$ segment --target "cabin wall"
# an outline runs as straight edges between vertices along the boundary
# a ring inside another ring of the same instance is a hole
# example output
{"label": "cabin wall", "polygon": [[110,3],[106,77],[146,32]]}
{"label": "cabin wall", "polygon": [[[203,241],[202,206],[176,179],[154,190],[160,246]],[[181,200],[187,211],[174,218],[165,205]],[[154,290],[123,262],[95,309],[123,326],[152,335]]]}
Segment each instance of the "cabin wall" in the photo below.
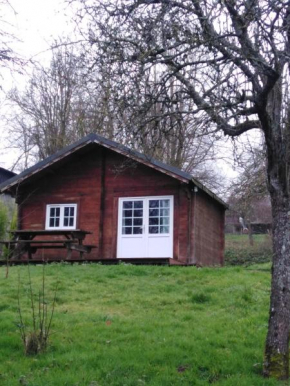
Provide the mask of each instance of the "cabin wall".
{"label": "cabin wall", "polygon": [[204,266],[208,266],[223,265],[224,261],[224,234],[225,210],[222,206],[217,204],[215,200],[210,197],[200,190],[197,192],[192,192],[191,214],[191,251],[189,263]]}
{"label": "cabin wall", "polygon": [[[132,197],[174,195],[174,258],[186,264],[188,257],[188,247],[189,241],[188,224],[189,196],[184,184],[173,178],[157,171],[148,166],[136,163],[117,153],[101,147],[95,147],[93,151],[71,158],[69,162],[30,184],[19,188],[17,200],[19,204],[19,229],[45,229],[46,205],[56,203],[78,203],[77,228],[91,231],[92,235],[87,236],[84,243],[99,246],[86,257],[97,259],[107,259],[116,258],[117,242],[118,203],[119,197]],[[45,256],[52,259],[65,258],[65,252],[61,250],[45,250]],[[43,252],[39,251],[33,257],[40,258]],[[78,258],[80,254],[73,252],[73,258]]]}
{"label": "cabin wall", "polygon": [[[224,241],[224,208],[213,199],[200,190],[196,193],[192,192],[187,185],[167,175],[100,146],[95,146],[82,154],[78,153],[70,156],[68,162],[57,165],[47,173],[28,185],[18,186],[17,199],[19,206],[19,229],[45,229],[46,204],[74,203],[78,204],[77,228],[93,232],[85,238],[84,244],[92,244],[98,246],[90,254],[84,256],[92,259],[109,259],[116,258],[118,221],[118,199],[124,197],[139,197],[173,195],[174,199],[174,216],[173,259],[183,264],[218,265],[223,264]],[[44,254],[40,250],[33,257],[38,259],[44,257],[51,259],[65,258],[66,252],[62,250],[46,250]],[[72,258],[79,258],[79,253],[73,252]]]}

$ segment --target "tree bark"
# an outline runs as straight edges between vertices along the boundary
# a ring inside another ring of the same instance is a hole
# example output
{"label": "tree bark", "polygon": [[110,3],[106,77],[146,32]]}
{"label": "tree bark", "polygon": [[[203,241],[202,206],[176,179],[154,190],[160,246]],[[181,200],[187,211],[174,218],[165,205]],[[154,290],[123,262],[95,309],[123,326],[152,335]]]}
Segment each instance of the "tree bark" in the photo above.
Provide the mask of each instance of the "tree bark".
{"label": "tree bark", "polygon": [[290,210],[289,197],[284,195],[280,190],[280,195],[277,191],[271,193],[273,217],[273,254],[272,277],[270,306],[268,332],[266,342],[264,362],[264,376],[269,377],[273,377],[280,380],[288,379],[289,375],[289,336],[290,314]]}
{"label": "tree bark", "polygon": [[[271,377],[281,380],[285,380],[289,378],[289,342],[290,320],[290,200],[289,196],[290,164],[290,138],[289,125],[280,125],[283,120],[282,111],[283,91],[281,75],[268,96],[266,111],[258,113],[264,131],[267,150],[267,164],[268,186],[271,198],[273,223],[273,257],[272,272],[271,293],[268,328],[265,348],[264,365],[264,376]],[[279,71],[282,75],[283,67]]]}

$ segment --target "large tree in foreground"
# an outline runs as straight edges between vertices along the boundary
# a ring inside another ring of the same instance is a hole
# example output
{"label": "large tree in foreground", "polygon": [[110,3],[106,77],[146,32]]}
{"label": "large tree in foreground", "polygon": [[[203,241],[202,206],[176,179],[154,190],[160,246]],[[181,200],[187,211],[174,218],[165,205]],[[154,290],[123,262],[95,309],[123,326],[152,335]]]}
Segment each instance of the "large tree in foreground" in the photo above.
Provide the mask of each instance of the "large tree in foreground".
{"label": "large tree in foreground", "polygon": [[231,137],[235,137],[254,129],[262,130],[266,142],[268,187],[271,197],[273,212],[273,262],[271,299],[268,331],[265,350],[264,375],[286,380],[289,374],[290,282],[290,202],[289,198],[290,168],[290,118],[289,95],[290,25],[290,0],[101,0],[97,1],[75,0],[82,5],[80,15],[90,25],[88,36],[91,46],[99,48],[96,57],[110,57],[111,70],[117,74],[121,83],[124,76],[132,74],[140,69],[151,72],[153,66],[157,69],[160,82],[164,84],[172,79],[178,81],[180,88],[180,97],[189,98],[193,103],[191,114],[208,119],[214,124],[216,129]]}

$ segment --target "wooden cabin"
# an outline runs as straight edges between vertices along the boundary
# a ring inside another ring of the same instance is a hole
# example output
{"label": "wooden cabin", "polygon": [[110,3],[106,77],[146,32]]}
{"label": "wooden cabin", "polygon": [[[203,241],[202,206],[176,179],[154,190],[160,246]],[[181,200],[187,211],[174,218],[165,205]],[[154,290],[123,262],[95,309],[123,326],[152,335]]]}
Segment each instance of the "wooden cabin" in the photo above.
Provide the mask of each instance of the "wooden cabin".
{"label": "wooden cabin", "polygon": [[[93,246],[89,254],[85,255],[86,260],[114,262],[120,261],[139,262],[163,260],[171,264],[210,266],[223,264],[224,254],[224,217],[226,204],[214,194],[189,174],[132,150],[124,146],[95,134],[91,134],[67,147],[0,185],[0,192],[12,194],[15,198],[18,205],[18,226],[20,231],[31,230],[37,231],[48,230],[55,231],[80,229],[90,232],[83,241]],[[36,260],[43,258],[57,260],[66,258],[64,250],[50,248],[44,251],[40,248],[31,257]],[[78,251],[73,251],[70,258],[79,259]]]}

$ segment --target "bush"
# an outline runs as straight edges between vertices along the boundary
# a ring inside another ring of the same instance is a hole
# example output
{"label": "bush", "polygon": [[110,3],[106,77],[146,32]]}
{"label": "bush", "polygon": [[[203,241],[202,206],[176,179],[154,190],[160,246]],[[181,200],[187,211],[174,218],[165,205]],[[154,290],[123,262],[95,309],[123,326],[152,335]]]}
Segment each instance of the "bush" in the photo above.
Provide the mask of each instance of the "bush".
{"label": "bush", "polygon": [[225,262],[226,265],[246,265],[269,262],[272,260],[272,240],[270,234],[264,235],[254,235],[254,244],[252,247],[249,243],[247,235],[226,235]]}
{"label": "bush", "polygon": [[0,201],[0,239],[4,239],[6,235],[7,232],[9,219],[8,218],[8,212],[6,207],[2,201]]}

